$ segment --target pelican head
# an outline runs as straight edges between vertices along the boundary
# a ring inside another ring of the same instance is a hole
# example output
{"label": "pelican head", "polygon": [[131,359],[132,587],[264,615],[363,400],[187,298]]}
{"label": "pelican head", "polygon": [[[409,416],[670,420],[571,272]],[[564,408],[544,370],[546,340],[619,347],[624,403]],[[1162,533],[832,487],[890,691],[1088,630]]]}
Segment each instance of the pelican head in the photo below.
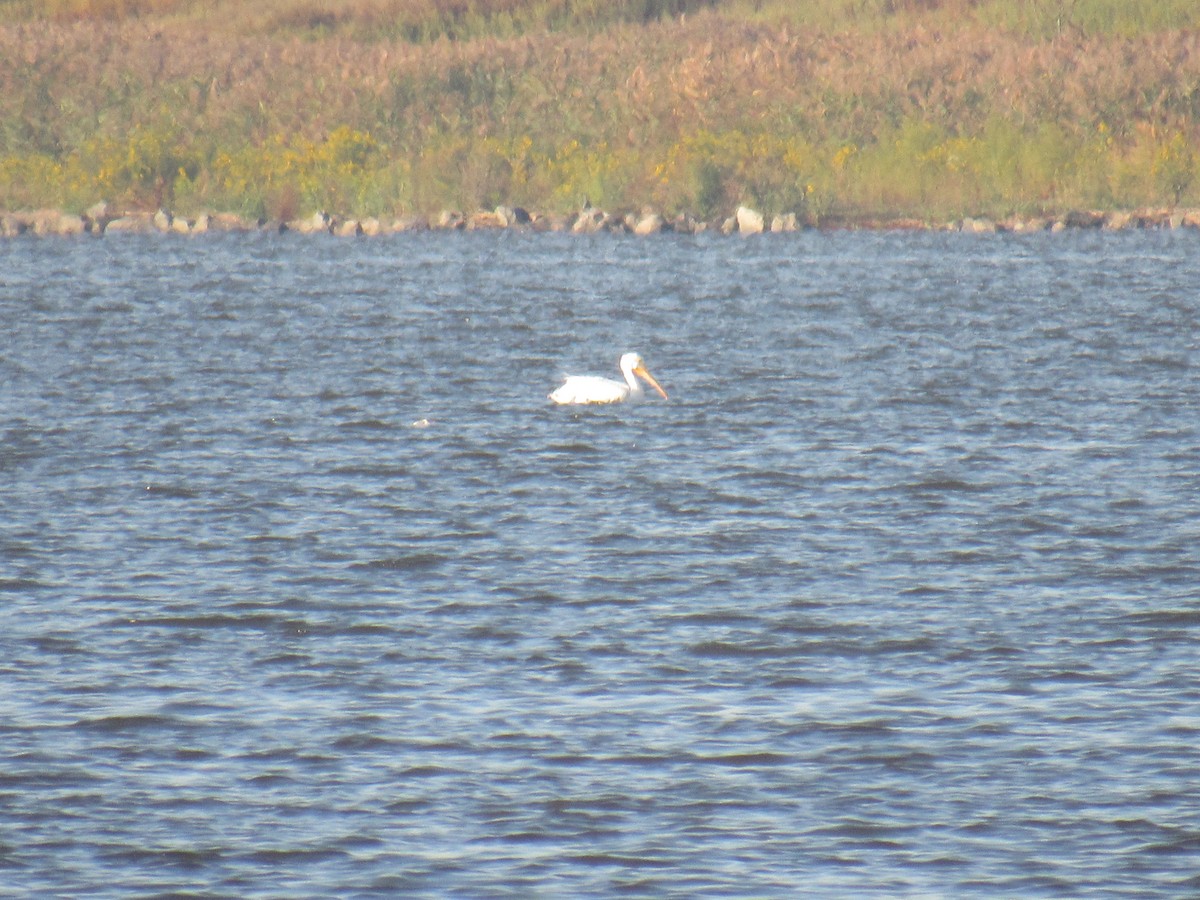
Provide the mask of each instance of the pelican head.
{"label": "pelican head", "polygon": [[619,366],[632,391],[640,394],[641,390],[634,377],[635,376],[642,379],[656,390],[663,399],[668,399],[668,395],[646,368],[642,357],[636,352],[622,354],[619,362]]}

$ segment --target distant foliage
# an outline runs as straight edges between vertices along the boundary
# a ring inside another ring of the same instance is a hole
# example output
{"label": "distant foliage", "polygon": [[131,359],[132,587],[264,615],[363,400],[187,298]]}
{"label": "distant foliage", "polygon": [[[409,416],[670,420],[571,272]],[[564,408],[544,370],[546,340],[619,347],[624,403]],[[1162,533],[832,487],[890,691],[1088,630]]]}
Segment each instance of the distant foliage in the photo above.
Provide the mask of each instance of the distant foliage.
{"label": "distant foliage", "polygon": [[151,17],[206,20],[244,31],[301,33],[316,37],[342,33],[358,40],[404,39],[420,43],[441,39],[461,40],[489,36],[507,36],[557,29],[593,32],[616,23],[644,24],[687,14],[715,6],[719,0],[257,0],[251,4],[242,0],[6,0],[10,8],[0,11],[0,20],[40,19],[58,22],[118,21]]}
{"label": "distant foliage", "polygon": [[1096,0],[822,0],[393,0],[43,0],[7,0],[0,16],[0,207],[57,205],[80,210],[100,199],[133,206],[170,205],[184,213],[216,208],[277,217],[326,209],[352,214],[491,208],[502,203],[564,213],[589,200],[612,210],[654,208],[715,219],[743,203],[817,222],[847,217],[1002,215],[1088,207],[1200,205],[1200,4],[1171,0],[1145,5]]}

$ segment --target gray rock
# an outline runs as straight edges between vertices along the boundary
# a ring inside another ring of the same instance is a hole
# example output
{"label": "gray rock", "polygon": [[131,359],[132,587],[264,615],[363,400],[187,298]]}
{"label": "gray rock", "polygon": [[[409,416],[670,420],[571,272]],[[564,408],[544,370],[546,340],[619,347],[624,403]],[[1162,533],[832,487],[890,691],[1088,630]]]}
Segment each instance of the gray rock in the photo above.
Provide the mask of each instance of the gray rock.
{"label": "gray rock", "polygon": [[96,234],[102,233],[113,216],[107,201],[101,201],[94,204],[84,212],[84,218],[90,232]]}
{"label": "gray rock", "polygon": [[520,207],[510,207],[501,205],[497,207],[494,212],[495,215],[499,221],[501,227],[521,227],[531,224],[531,218],[528,212],[524,209]]}
{"label": "gray rock", "polygon": [[393,233],[397,233],[415,231],[425,231],[429,230],[429,222],[424,216],[413,214],[396,217],[391,224],[390,229]]}
{"label": "gray rock", "polygon": [[472,214],[467,221],[467,228],[470,230],[485,230],[498,229],[507,227],[507,221],[499,212],[491,212],[482,211]]}
{"label": "gray rock", "polygon": [[536,232],[566,232],[571,231],[576,220],[574,217],[557,214],[548,214],[543,216],[539,216],[531,218],[531,227]]}
{"label": "gray rock", "polygon": [[324,211],[320,211],[307,218],[288,222],[287,226],[289,230],[302,234],[313,234],[331,231],[333,224],[332,217]]}
{"label": "gray rock", "polygon": [[130,213],[112,220],[107,223],[104,230],[105,234],[133,233],[140,234],[150,233],[155,227],[153,220],[149,213]]}
{"label": "gray rock", "polygon": [[616,214],[607,214],[601,222],[601,230],[610,233],[628,233],[631,229],[624,216]]}
{"label": "gray rock", "polygon": [[82,216],[71,214],[61,214],[58,219],[56,234],[63,235],[77,235],[84,234],[88,231],[87,223]]}
{"label": "gray rock", "polygon": [[959,230],[965,233],[983,234],[996,232],[997,228],[993,221],[984,218],[966,217],[961,221]]}
{"label": "gray rock", "polygon": [[250,221],[239,215],[231,213],[218,213],[208,217],[208,226],[211,230],[227,232],[247,232],[255,230],[259,227],[257,223]]}
{"label": "gray rock", "polygon": [[1048,230],[1050,224],[1045,218],[1037,217],[1030,218],[1016,218],[1011,220],[1009,226],[1009,230],[1016,233],[1030,233],[1044,231]]}
{"label": "gray rock", "polygon": [[18,216],[11,214],[5,214],[0,217],[0,236],[7,237],[16,237],[25,234],[28,230],[28,223]]}
{"label": "gray rock", "polygon": [[657,213],[652,212],[642,216],[636,222],[633,228],[633,232],[640,236],[647,236],[661,233],[668,228],[667,223],[663,217]]}
{"label": "gray rock", "polygon": [[1130,229],[1134,224],[1134,218],[1132,214],[1128,212],[1114,212],[1107,216],[1103,225],[1103,229],[1107,231],[1120,231]]}
{"label": "gray rock", "polygon": [[756,210],[743,206],[739,206],[735,214],[737,232],[744,234],[761,234],[764,230],[764,216]]}
{"label": "gray rock", "polygon": [[57,210],[45,209],[30,212],[22,215],[29,230],[40,236],[58,236],[82,234],[86,232],[86,224],[81,216],[71,214],[67,214]]}
{"label": "gray rock", "polygon": [[1103,225],[1105,216],[1101,212],[1076,210],[1068,213],[1062,223],[1068,228],[1078,228],[1082,229],[1093,228],[1099,228]]}
{"label": "gray rock", "polygon": [[571,227],[572,234],[591,234],[599,232],[602,228],[607,217],[603,211],[589,205],[577,216]]}
{"label": "gray rock", "polygon": [[775,233],[786,232],[794,232],[799,230],[798,219],[796,213],[785,213],[773,217],[770,228],[771,232]]}

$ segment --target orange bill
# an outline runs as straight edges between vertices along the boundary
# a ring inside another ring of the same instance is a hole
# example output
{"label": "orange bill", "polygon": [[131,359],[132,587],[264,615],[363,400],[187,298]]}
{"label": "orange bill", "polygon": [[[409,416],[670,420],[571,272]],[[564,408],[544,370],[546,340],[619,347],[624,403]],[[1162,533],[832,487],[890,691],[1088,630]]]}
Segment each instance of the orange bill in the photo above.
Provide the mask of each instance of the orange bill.
{"label": "orange bill", "polygon": [[632,370],[635,374],[644,380],[649,384],[660,394],[663,399],[669,399],[668,395],[644,366],[639,365]]}

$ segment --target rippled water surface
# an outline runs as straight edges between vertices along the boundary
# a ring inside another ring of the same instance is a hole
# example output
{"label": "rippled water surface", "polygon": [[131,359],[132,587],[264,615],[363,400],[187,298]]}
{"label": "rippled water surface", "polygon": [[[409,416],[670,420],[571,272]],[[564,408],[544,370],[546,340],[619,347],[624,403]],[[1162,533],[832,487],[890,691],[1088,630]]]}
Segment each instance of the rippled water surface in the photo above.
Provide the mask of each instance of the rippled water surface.
{"label": "rippled water surface", "polygon": [[[352,241],[280,236],[0,241],[0,881],[18,896],[836,896],[1186,896],[1200,889],[1200,235],[1146,232],[1013,236],[809,234],[745,240],[453,234]],[[672,398],[604,409],[556,409],[545,398],[564,372],[612,374],[623,351],[639,350]]]}

